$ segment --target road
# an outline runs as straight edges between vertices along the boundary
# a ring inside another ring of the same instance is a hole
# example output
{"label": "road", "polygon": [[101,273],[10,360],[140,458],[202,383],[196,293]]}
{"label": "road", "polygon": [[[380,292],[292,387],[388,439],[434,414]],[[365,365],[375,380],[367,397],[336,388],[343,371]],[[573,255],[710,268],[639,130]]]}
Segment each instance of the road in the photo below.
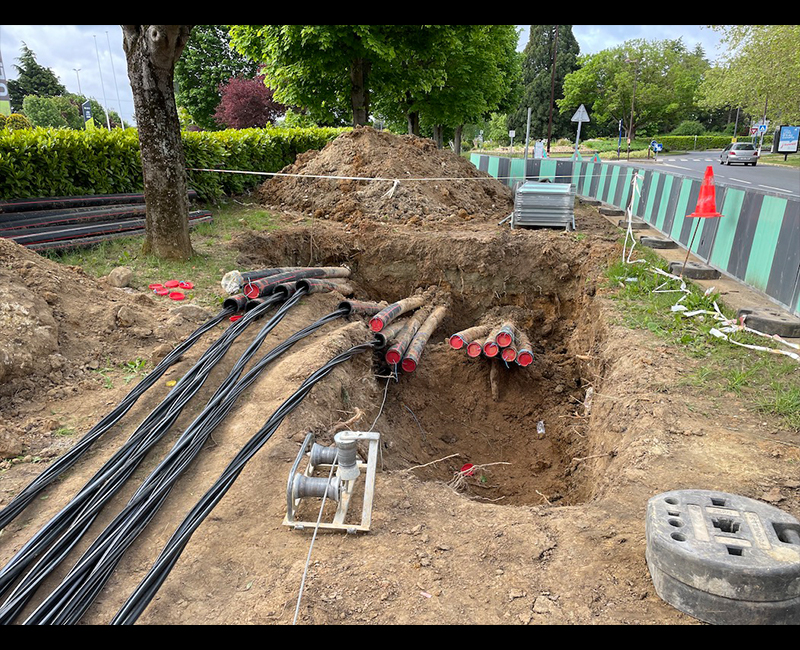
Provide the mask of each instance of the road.
{"label": "road", "polygon": [[[719,165],[719,151],[705,151],[671,155],[659,155],[657,163],[650,159],[649,164],[665,170],[691,177],[702,178],[708,165],[712,165],[716,182],[745,189],[753,189],[791,198],[800,198],[800,169],[760,163],[756,166],[734,165]],[[641,166],[642,160],[632,160],[628,162],[621,160],[619,164],[627,164]]]}

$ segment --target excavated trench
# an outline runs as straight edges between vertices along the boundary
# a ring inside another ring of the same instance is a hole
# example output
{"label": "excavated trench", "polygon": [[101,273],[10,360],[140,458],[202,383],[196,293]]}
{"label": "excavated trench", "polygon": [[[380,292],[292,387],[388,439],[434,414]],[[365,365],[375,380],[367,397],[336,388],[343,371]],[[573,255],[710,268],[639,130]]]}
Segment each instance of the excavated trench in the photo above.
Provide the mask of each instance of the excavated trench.
{"label": "excavated trench", "polygon": [[[420,480],[444,482],[470,498],[512,505],[554,504],[573,505],[585,501],[592,493],[591,478],[576,469],[576,461],[595,448],[584,416],[587,393],[600,379],[601,365],[588,363],[601,346],[605,330],[594,300],[600,269],[611,250],[610,243],[593,244],[569,233],[504,231],[455,233],[381,231],[366,233],[350,233],[325,226],[246,234],[238,242],[241,269],[273,266],[348,265],[356,299],[393,302],[434,285],[448,306],[447,315],[430,340],[414,373],[401,373],[395,382],[381,354],[376,354],[373,365],[377,378],[364,402],[374,409],[386,398],[378,428],[382,435],[384,469],[410,471]],[[453,350],[446,341],[451,334],[480,323],[510,320],[529,337],[535,361],[528,367],[485,357],[469,358],[463,350]],[[358,403],[358,397],[342,389],[342,402]],[[473,466],[470,474],[461,471],[467,463]]]}

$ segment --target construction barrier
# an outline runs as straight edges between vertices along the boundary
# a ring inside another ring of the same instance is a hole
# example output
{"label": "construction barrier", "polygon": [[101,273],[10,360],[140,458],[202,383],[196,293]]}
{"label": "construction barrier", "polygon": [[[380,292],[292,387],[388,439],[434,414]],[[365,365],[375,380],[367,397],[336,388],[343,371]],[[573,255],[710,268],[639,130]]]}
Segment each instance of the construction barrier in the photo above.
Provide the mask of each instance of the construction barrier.
{"label": "construction barrier", "polygon": [[[691,246],[691,252],[705,263],[763,293],[800,317],[800,200],[769,192],[743,189],[716,181],[716,203],[722,218],[702,220]],[[594,199],[623,210],[629,208],[634,177],[637,183],[633,196],[632,214],[685,248],[689,248],[694,221],[686,216],[694,212],[703,180],[647,167],[625,166],[607,162],[575,161],[568,159],[527,159],[512,159],[472,154],[471,161],[477,168],[490,174],[511,187],[526,180],[534,180],[574,184],[578,197]]]}

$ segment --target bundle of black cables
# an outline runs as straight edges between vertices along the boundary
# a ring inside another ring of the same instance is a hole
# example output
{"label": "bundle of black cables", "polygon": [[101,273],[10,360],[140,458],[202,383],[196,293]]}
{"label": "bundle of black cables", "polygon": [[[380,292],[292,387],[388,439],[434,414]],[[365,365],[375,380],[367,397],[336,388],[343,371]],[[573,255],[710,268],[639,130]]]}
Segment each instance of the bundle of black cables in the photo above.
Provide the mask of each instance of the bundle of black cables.
{"label": "bundle of black cables", "polygon": [[271,437],[287,415],[297,407],[318,381],[324,378],[338,365],[365,351],[372,350],[379,344],[376,340],[353,347],[335,357],[308,377],[303,383],[272,415],[231,462],[221,476],[194,507],[174,533],[148,573],[111,622],[116,625],[134,624],[168,576],[192,535],[235,482],[245,465]]}
{"label": "bundle of black cables", "polygon": [[[41,554],[47,549],[44,555],[18,585],[0,609],[0,623],[10,623],[32,596],[38,586],[63,559],[85,533],[107,501],[121,488],[149,451],[163,436],[177,419],[185,405],[204,384],[210,372],[246,327],[274,304],[283,300],[284,296],[276,294],[251,311],[224,332],[222,336],[206,350],[197,363],[180,379],[167,397],[143,422],[131,437],[60,512],[53,518],[17,553],[0,573],[0,593],[5,593],[20,574]],[[298,293],[296,298],[288,299],[259,334],[261,341],[303,295]],[[255,342],[248,348],[251,355],[258,348]],[[237,366],[241,372],[242,364]]]}
{"label": "bundle of black cables", "polygon": [[110,429],[126,414],[139,398],[146,391],[163,375],[166,370],[180,359],[192,346],[204,334],[233,313],[233,309],[224,309],[197,329],[183,342],[162,359],[151,372],[147,374],[109,414],[104,417],[69,450],[50,465],[12,500],[0,513],[0,529],[4,528],[19,515],[36,496],[42,490],[78,461],[97,439]]}
{"label": "bundle of black cables", "polygon": [[[340,308],[292,335],[259,360],[239,381],[226,381],[204,410],[186,430],[160,464],[142,484],[126,506],[99,536],[61,583],[38,607],[24,623],[29,624],[74,624],[78,622],[105,584],[124,553],[156,514],[178,479],[201,449],[214,429],[231,410],[239,397],[258,377],[266,366],[298,342],[331,321],[349,314],[347,308]],[[238,373],[231,373],[230,380]]]}

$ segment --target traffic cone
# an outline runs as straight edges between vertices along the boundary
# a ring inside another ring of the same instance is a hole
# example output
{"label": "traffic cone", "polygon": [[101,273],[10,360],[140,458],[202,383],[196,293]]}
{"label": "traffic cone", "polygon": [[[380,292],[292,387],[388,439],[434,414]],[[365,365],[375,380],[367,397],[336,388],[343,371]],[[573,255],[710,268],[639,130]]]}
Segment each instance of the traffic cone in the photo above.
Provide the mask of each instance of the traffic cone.
{"label": "traffic cone", "polygon": [[[694,213],[687,215],[687,218],[717,218],[723,216],[716,210],[716,196],[713,172],[712,166],[707,166],[700,190],[697,205]],[[682,278],[688,259],[700,222],[698,220],[695,225],[679,277]]]}
{"label": "traffic cone", "polygon": [[708,218],[723,217],[716,209],[716,196],[713,172],[712,166],[708,166],[700,189],[697,205],[694,213],[687,215],[687,218]]}

